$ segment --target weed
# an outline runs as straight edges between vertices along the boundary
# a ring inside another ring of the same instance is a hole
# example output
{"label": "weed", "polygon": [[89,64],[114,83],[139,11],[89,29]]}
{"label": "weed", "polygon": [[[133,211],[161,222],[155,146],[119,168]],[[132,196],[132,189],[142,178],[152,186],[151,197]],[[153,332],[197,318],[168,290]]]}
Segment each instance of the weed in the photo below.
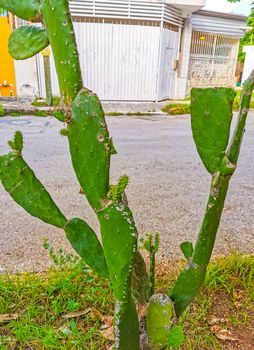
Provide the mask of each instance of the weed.
{"label": "weed", "polygon": [[162,109],[162,111],[171,115],[177,115],[190,114],[190,103],[178,103],[180,104],[169,103],[167,106]]}
{"label": "weed", "polygon": [[105,115],[108,116],[121,116],[125,114],[118,112],[117,112],[106,112]]}
{"label": "weed", "polygon": [[25,114],[21,111],[17,111],[10,113],[11,118],[12,117],[16,117],[24,115]]}
{"label": "weed", "polygon": [[47,117],[48,115],[47,111],[41,110],[37,110],[34,115],[38,117]]}
{"label": "weed", "polygon": [[[48,105],[47,101],[39,98],[36,98],[32,103],[33,106],[38,107],[47,107]],[[53,106],[58,106],[56,107],[60,106],[60,97],[56,96],[53,96],[52,103]]]}
{"label": "weed", "polygon": [[0,116],[4,116],[5,115],[5,111],[1,102],[0,103]]}

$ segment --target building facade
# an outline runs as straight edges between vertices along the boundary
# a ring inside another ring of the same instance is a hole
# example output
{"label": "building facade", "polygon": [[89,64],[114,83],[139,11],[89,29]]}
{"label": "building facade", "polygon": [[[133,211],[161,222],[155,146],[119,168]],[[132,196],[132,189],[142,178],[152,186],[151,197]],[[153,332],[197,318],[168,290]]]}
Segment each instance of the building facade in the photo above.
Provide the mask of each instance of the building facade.
{"label": "building facade", "polygon": [[[220,85],[234,85],[234,75],[240,38],[244,35],[245,17],[200,11],[205,4],[205,0],[85,0],[74,0],[69,3],[79,50],[83,77],[85,86],[97,93],[101,100],[122,101],[157,101],[176,98],[183,98],[188,94],[192,86]],[[43,58],[40,54],[28,61],[19,62],[15,63],[18,96],[23,97],[34,95],[45,97],[45,84]],[[59,94],[56,72],[52,54],[50,58],[51,74],[51,82],[53,95]],[[25,78],[24,74],[28,69],[30,73]]]}

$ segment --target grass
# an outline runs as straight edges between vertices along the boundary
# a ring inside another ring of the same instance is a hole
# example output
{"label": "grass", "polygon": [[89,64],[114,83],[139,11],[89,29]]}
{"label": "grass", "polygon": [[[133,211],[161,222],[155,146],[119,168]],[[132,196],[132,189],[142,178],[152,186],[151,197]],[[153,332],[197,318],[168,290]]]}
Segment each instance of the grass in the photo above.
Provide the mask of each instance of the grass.
{"label": "grass", "polygon": [[[181,115],[190,114],[190,97],[185,97],[187,98],[182,100],[182,101],[186,101],[186,103],[179,103],[169,102],[162,110],[162,111],[171,115]],[[233,108],[234,111],[238,111],[240,106],[240,103],[241,89],[237,90],[236,91],[236,96],[234,101]],[[253,92],[251,101],[250,106],[250,108],[254,108],[254,92]]]}
{"label": "grass", "polygon": [[172,103],[168,103],[162,110],[162,111],[171,115],[177,115],[190,114],[190,103]]}
{"label": "grass", "polygon": [[[101,323],[94,319],[89,311],[83,316],[66,320],[62,316],[70,312],[88,310],[93,307],[98,310],[104,315],[113,315],[113,301],[112,290],[107,280],[100,279],[85,267],[83,263],[70,255],[65,256],[62,251],[56,256],[51,248],[47,247],[56,266],[44,273],[33,274],[5,275],[0,276],[0,315],[9,313],[19,315],[16,320],[0,324],[0,350],[29,349],[39,350],[44,349],[69,349],[106,350],[110,342],[101,336],[100,331]],[[204,287],[196,300],[180,320],[186,335],[186,340],[181,349],[186,350],[214,350],[229,349],[212,334],[210,327],[207,323],[207,318],[213,314],[227,319],[226,327],[231,329],[239,335],[246,331],[254,315],[254,257],[235,253],[228,257],[216,259],[210,265]],[[177,272],[176,263],[170,264],[167,261],[166,266],[159,263],[157,267],[157,291],[167,292],[175,279]],[[248,334],[243,337],[248,338]],[[181,261],[178,266],[182,265]]]}
{"label": "grass", "polygon": [[[47,107],[48,105],[46,100],[36,98],[32,103],[33,106],[38,107]],[[52,102],[52,106],[58,106],[56,107],[60,106],[60,97],[56,96],[53,96]]]}
{"label": "grass", "polygon": [[0,103],[0,117],[5,115],[5,111],[1,102]]}

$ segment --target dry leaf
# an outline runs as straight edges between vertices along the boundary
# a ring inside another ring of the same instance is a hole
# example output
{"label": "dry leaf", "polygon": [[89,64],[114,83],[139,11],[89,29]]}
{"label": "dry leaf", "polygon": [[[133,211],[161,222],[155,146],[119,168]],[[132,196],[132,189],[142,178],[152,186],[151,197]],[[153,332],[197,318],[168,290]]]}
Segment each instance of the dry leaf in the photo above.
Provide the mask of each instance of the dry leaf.
{"label": "dry leaf", "polygon": [[242,307],[242,304],[240,302],[236,301],[234,304],[234,306],[238,309]]}
{"label": "dry leaf", "polygon": [[223,329],[219,326],[215,325],[216,326],[211,327],[211,331],[219,340],[238,341],[240,340],[229,331],[230,330]]}
{"label": "dry leaf", "polygon": [[138,315],[139,319],[141,319],[145,317],[146,315],[147,305],[139,305],[138,310]]}
{"label": "dry leaf", "polygon": [[102,321],[104,324],[104,329],[107,327],[108,328],[112,326],[114,321],[114,317],[112,316],[104,316],[102,320]]}
{"label": "dry leaf", "polygon": [[16,320],[18,318],[18,314],[0,314],[0,323],[3,323],[8,322],[14,320]]}
{"label": "dry leaf", "polygon": [[91,307],[90,311],[91,317],[95,320],[102,321],[104,316],[103,316],[101,312],[97,310],[93,307]]}
{"label": "dry leaf", "polygon": [[88,309],[83,311],[71,312],[66,314],[61,317],[64,319],[68,319],[80,317],[86,315],[89,311],[90,313],[90,309]]}
{"label": "dry leaf", "polygon": [[224,211],[228,211],[232,209],[232,206],[228,205],[229,206],[225,206],[223,210]]}
{"label": "dry leaf", "polygon": [[207,322],[209,326],[213,326],[221,323],[226,323],[226,320],[223,318],[216,317],[215,315],[212,315],[208,317]]}
{"label": "dry leaf", "polygon": [[109,340],[114,340],[114,327],[112,326],[104,330],[101,330],[100,332],[102,336]]}

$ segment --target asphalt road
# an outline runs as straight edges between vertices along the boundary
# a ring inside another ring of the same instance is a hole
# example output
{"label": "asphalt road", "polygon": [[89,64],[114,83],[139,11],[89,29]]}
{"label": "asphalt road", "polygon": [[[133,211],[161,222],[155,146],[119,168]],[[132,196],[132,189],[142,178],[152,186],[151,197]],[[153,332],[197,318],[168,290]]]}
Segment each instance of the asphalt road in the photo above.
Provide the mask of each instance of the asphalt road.
{"label": "asphalt road", "polygon": [[[112,183],[120,176],[127,173],[130,177],[130,184],[127,191],[129,202],[140,231],[159,231],[161,235],[161,256],[170,257],[181,257],[179,246],[183,240],[194,240],[201,222],[210,186],[210,178],[197,155],[191,134],[189,117],[154,117],[145,118],[123,117],[108,117],[108,123],[118,154],[112,159]],[[15,118],[7,117],[0,119],[0,155],[7,151],[7,141],[17,129],[23,132],[25,140],[24,157],[51,194],[58,205],[68,218],[79,217],[85,218],[94,228],[98,229],[96,218],[83,196],[79,194],[79,186],[72,169],[68,150],[67,139],[58,135],[62,125],[52,118],[24,117]],[[21,270],[42,269],[50,263],[47,252],[42,248],[43,238],[47,237],[56,248],[60,246],[67,250],[71,249],[62,231],[43,223],[29,215],[13,201],[0,184],[0,269]],[[235,248],[245,252],[254,252],[254,116],[253,112],[249,119],[238,169],[232,180],[215,250],[217,254],[226,253]]]}

